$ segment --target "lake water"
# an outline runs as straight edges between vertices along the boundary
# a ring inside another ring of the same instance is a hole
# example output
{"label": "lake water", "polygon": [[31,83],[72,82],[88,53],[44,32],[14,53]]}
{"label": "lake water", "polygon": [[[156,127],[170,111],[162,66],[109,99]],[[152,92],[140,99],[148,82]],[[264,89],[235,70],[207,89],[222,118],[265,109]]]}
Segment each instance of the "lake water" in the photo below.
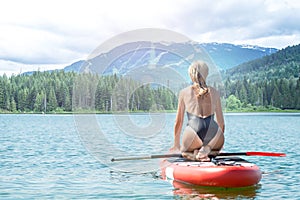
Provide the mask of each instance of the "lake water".
{"label": "lake water", "polygon": [[78,116],[68,115],[0,115],[0,199],[104,199],[191,199],[195,198],[246,199],[300,199],[300,163],[299,159],[300,123],[300,114],[259,113],[247,114],[225,114],[226,130],[225,134],[226,140],[224,148],[224,152],[260,151],[284,152],[288,157],[247,157],[248,160],[258,165],[264,173],[262,179],[258,186],[240,189],[206,188],[174,185],[160,178],[159,159],[147,160],[110,162],[110,158],[141,155],[160,154],[166,153],[173,141],[173,125],[175,113],[157,115],[139,114],[127,116],[123,115],[82,115]]}

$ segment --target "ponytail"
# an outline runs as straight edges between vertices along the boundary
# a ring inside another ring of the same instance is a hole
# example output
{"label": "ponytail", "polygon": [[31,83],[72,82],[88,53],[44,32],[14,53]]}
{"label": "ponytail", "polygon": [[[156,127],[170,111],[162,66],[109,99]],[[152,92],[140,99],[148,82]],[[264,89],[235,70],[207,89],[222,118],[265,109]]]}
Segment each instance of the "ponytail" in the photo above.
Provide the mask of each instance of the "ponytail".
{"label": "ponytail", "polygon": [[193,80],[193,85],[192,87],[196,93],[196,96],[199,97],[203,96],[209,92],[209,89],[206,83],[206,78],[208,74],[208,67],[206,63],[199,61],[195,61],[197,62],[192,63],[190,67],[189,68],[189,72],[192,82]]}

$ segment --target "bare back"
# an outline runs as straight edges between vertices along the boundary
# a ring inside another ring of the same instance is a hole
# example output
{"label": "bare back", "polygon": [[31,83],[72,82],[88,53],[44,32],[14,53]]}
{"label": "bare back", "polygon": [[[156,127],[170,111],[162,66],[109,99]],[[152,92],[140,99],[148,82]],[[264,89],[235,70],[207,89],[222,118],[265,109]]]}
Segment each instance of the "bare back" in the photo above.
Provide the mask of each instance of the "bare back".
{"label": "bare back", "polygon": [[201,97],[196,97],[196,95],[192,87],[190,86],[182,90],[181,95],[183,95],[183,101],[184,99],[185,107],[186,111],[192,114],[200,117],[205,118],[214,114],[216,109],[216,93],[215,89],[211,88],[209,88],[210,92]]}
{"label": "bare back", "polygon": [[178,111],[178,115],[184,115],[184,111],[188,112],[194,115],[204,118],[208,117],[215,114],[215,117],[218,124],[220,128],[224,131],[224,122],[219,93],[213,87],[209,87],[209,93],[208,93],[201,97],[197,97],[194,90],[193,90],[192,86],[188,86],[182,90],[181,91],[179,95],[179,107]]}

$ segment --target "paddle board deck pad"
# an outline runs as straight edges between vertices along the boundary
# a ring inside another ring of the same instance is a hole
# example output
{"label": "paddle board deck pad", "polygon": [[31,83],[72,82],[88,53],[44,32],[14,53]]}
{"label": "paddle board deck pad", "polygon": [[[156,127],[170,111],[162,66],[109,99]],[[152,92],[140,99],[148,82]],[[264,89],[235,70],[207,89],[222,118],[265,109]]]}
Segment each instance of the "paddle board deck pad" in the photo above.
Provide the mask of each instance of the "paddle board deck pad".
{"label": "paddle board deck pad", "polygon": [[175,159],[166,159],[161,162],[162,173],[162,177],[167,180],[173,180],[184,183],[202,186],[227,187],[245,187],[254,185],[258,183],[261,179],[262,173],[258,166],[245,160],[238,157],[217,157],[208,162],[189,161],[183,158]]}

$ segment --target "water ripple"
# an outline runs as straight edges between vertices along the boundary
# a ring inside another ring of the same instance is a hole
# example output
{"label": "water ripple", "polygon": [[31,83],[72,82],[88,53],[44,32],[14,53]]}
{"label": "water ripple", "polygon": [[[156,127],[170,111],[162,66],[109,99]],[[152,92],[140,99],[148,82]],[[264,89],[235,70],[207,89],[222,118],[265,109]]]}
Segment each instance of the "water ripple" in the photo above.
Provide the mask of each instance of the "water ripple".
{"label": "water ripple", "polygon": [[[250,161],[256,163],[263,171],[263,178],[257,187],[240,190],[211,190],[195,187],[176,187],[160,179],[159,172],[159,160],[137,161],[130,161],[115,163],[104,163],[92,154],[88,152],[76,130],[73,115],[0,115],[0,128],[1,132],[0,139],[0,199],[92,199],[168,199],[204,197],[209,194],[222,199],[246,198],[269,199],[300,199],[299,189],[300,185],[299,155],[300,149],[299,145],[300,115],[270,114],[233,115],[225,115],[226,129],[225,135],[226,139],[224,151],[230,152],[249,151],[275,151],[287,153],[287,157],[246,157]],[[119,151],[115,152],[105,152],[105,146],[101,147],[106,154],[98,154],[107,160],[115,156],[144,155],[165,153],[172,144],[173,140],[173,125],[175,114],[167,114],[165,124],[159,133],[146,138],[140,138],[126,135],[111,124],[111,115],[96,116],[105,124],[102,128],[108,141],[116,146]],[[149,118],[137,115],[133,117],[141,125],[149,123]],[[142,170],[146,173],[126,173],[119,169],[131,169],[136,168],[136,171]]]}

